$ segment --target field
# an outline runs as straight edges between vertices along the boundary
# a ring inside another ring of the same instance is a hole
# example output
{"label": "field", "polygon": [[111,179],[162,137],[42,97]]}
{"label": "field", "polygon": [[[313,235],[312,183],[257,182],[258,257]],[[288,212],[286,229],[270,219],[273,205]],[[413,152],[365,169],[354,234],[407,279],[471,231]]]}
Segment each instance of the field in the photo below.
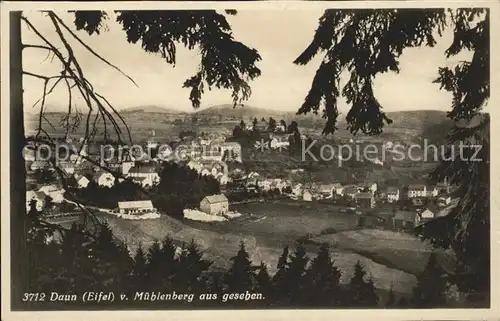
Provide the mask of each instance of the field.
{"label": "field", "polygon": [[313,241],[319,243],[327,243],[333,247],[351,251],[370,257],[378,262],[382,262],[386,265],[396,267],[401,270],[413,274],[417,274],[423,271],[427,263],[430,252],[432,249],[431,245],[423,242],[416,238],[408,234],[381,230],[366,229],[364,230],[348,231],[316,237]]}
{"label": "field", "polygon": [[[330,242],[331,250],[336,265],[342,272],[341,282],[348,282],[352,275],[353,267],[358,259],[372,277],[377,288],[387,291],[393,283],[395,292],[408,294],[415,285],[416,277],[409,273],[408,263],[402,262],[401,257],[412,257],[415,253],[410,243],[399,247],[390,257],[391,243],[396,244],[388,235],[379,235],[369,232],[373,239],[366,237],[350,248],[344,243],[351,240],[346,236],[350,233],[360,233],[364,235],[362,231],[351,231],[357,225],[357,217],[349,214],[339,213],[338,208],[333,205],[278,201],[269,203],[255,203],[232,206],[231,210],[241,212],[243,216],[228,222],[214,222],[210,223],[189,221],[178,221],[166,216],[156,220],[145,221],[127,221],[103,214],[103,218],[109,223],[117,237],[127,242],[130,250],[134,252],[140,242],[147,248],[154,240],[170,235],[178,245],[194,240],[210,260],[214,261],[214,268],[229,268],[230,258],[236,254],[240,241],[244,241],[247,249],[254,264],[266,263],[271,273],[275,273],[278,259],[285,245],[289,245],[292,249],[297,239],[309,233],[313,241],[305,245],[310,258],[314,258],[319,242]],[[333,228],[338,234],[318,236],[327,228]],[[374,243],[369,247],[373,252],[361,254],[361,248],[370,243]],[[335,235],[342,235],[346,241],[333,242]],[[380,253],[381,257],[375,257],[375,253]],[[387,246],[382,246],[385,239]],[[380,260],[382,256],[386,261]]]}

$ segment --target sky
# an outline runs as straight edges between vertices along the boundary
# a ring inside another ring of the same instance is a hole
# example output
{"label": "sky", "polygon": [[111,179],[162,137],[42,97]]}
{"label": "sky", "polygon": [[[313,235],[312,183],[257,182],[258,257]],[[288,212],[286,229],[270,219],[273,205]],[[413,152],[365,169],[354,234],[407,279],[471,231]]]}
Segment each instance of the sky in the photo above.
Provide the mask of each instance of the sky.
{"label": "sky", "polygon": [[[103,95],[118,109],[153,105],[190,112],[194,110],[189,99],[189,89],[182,89],[184,80],[195,74],[201,58],[196,51],[189,51],[178,44],[177,51],[177,63],[175,67],[166,63],[159,55],[145,53],[138,44],[129,44],[120,25],[112,19],[107,21],[107,31],[91,36],[82,31],[77,34],[98,53],[132,77],[139,87],[134,86],[127,78],[94,57],[79,44],[72,41],[76,56],[86,76],[98,92]],[[256,107],[292,111],[297,111],[305,98],[322,57],[318,56],[306,66],[297,66],[292,63],[308,45],[313,36],[322,10],[299,10],[239,11],[237,16],[227,16],[235,39],[258,50],[262,59],[257,65],[263,74],[251,83],[252,95],[245,104]],[[386,73],[377,77],[374,83],[375,94],[385,111],[424,110],[432,109],[450,110],[452,95],[439,89],[439,85],[431,82],[436,78],[438,67],[453,63],[445,58],[444,52],[451,43],[452,35],[448,31],[433,49],[427,47],[406,49],[400,59],[400,73]],[[23,70],[44,75],[57,75],[62,68],[56,58],[51,62],[43,50],[29,48],[23,51]],[[38,112],[40,107],[30,107],[41,97],[43,90],[43,80],[25,76],[24,81],[25,111],[31,114]],[[61,46],[50,20],[39,12],[25,12],[26,16],[45,37]],[[69,97],[63,83],[47,99],[48,110],[59,111],[67,107]],[[232,102],[230,91],[213,90],[203,95],[201,108]],[[22,31],[23,44],[41,44],[40,39],[25,27]],[[65,12],[58,12],[59,16],[72,26],[72,16]],[[348,110],[347,104],[341,98],[339,108],[343,113]],[[84,108],[81,100],[76,100],[77,107]],[[470,59],[468,55],[454,59]]]}

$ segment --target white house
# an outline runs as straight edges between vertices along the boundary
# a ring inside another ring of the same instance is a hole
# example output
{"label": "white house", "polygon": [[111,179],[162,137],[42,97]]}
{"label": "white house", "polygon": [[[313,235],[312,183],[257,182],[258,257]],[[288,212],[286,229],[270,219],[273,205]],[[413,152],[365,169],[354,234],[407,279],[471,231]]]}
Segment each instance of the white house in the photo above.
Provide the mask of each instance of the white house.
{"label": "white house", "polygon": [[257,178],[260,176],[259,173],[255,172],[252,172],[248,174],[247,177],[248,179],[252,179]]}
{"label": "white house", "polygon": [[389,203],[393,203],[399,201],[400,197],[400,193],[399,188],[395,187],[388,187],[387,190],[387,200]]}
{"label": "white house", "polygon": [[44,161],[36,160],[31,163],[30,168],[31,171],[37,171],[35,170],[45,169],[54,170],[50,163],[48,161]]}
{"label": "white house", "polygon": [[152,213],[156,212],[156,210],[153,205],[151,201],[152,200],[144,200],[140,201],[128,201],[118,202],[118,209],[120,214],[131,214],[138,215],[148,213]]}
{"label": "white house", "polygon": [[322,184],[321,186],[320,184],[318,190],[322,197],[326,199],[331,199],[336,192],[336,190],[334,184]]}
{"label": "white house", "polygon": [[276,131],[285,132],[285,130],[286,130],[284,125],[282,124],[277,124],[275,129]]}
{"label": "white house", "polygon": [[427,192],[427,197],[437,197],[439,195],[439,191],[437,187],[435,186],[433,186],[428,188],[426,194]]}
{"label": "white house", "polygon": [[212,174],[212,173],[209,169],[205,168],[203,168],[200,173],[201,176],[211,176]]}
{"label": "white house", "polygon": [[36,154],[35,150],[31,147],[26,146],[23,150],[23,156],[26,162],[27,161],[35,161],[36,159]]}
{"label": "white house", "polygon": [[444,207],[450,204],[451,202],[451,197],[449,196],[442,196],[438,198],[437,202],[438,206],[443,207]]}
{"label": "white house", "polygon": [[421,224],[425,223],[435,218],[435,214],[432,210],[428,209],[427,209],[422,212],[418,214],[417,215],[415,219],[415,225],[417,226]]}
{"label": "white house", "polygon": [[219,143],[214,143],[210,144],[209,149],[211,152],[215,152],[215,154],[220,155],[221,159],[220,158],[221,161],[223,157],[229,157],[229,159],[239,162],[242,162],[242,149],[240,144],[236,142],[223,142]]}
{"label": "white house", "polygon": [[262,190],[267,191],[271,189],[271,184],[272,186],[273,180],[271,179],[264,179],[262,180],[258,180],[257,182],[257,186]]}
{"label": "white house", "polygon": [[411,198],[422,197],[426,197],[427,195],[427,189],[425,185],[421,184],[416,184],[414,185],[409,185],[408,190],[408,197]]}
{"label": "white house", "polygon": [[160,181],[160,178],[157,172],[155,167],[150,165],[144,166],[139,166],[135,165],[137,166],[132,167],[129,172],[127,176],[139,181],[140,181],[143,186],[152,186],[156,184]]}
{"label": "white house", "polygon": [[31,202],[35,201],[35,206],[37,210],[37,211],[41,211],[43,208],[45,204],[45,200],[46,196],[43,192],[37,191],[27,191],[26,196],[26,208],[28,212],[31,208]]}
{"label": "white house", "polygon": [[225,195],[221,194],[216,195],[206,196],[200,203],[200,210],[208,214],[213,215],[223,215],[227,213],[229,209],[229,202]]}
{"label": "white house", "polygon": [[75,177],[76,184],[78,188],[86,188],[90,182],[87,177],[86,177],[82,175],[82,176],[75,174],[74,179]]}
{"label": "white house", "polygon": [[106,171],[101,171],[97,173],[96,173],[93,179],[96,184],[103,187],[113,187],[115,183],[115,177],[110,173]]}
{"label": "white house", "polygon": [[121,173],[126,176],[129,172],[132,167],[134,167],[135,163],[132,161],[125,161],[121,163]]}
{"label": "white house", "polygon": [[342,196],[344,192],[344,186],[343,188],[342,184],[338,183],[333,183],[332,186],[333,186],[333,190],[334,194]]}
{"label": "white house", "polygon": [[378,183],[372,182],[368,182],[364,184],[364,188],[366,189],[373,194],[374,193],[376,192],[378,187],[377,184]]}
{"label": "white house", "polygon": [[312,201],[312,194],[309,190],[305,190],[302,195],[302,199],[305,201]]}
{"label": "white house", "polygon": [[297,199],[302,196],[303,190],[303,185],[300,183],[297,184],[293,186],[292,187],[291,197],[295,199]]}
{"label": "white house", "polygon": [[222,173],[219,173],[215,176],[216,178],[222,186],[227,185],[228,181],[229,183],[229,178],[226,174]]}
{"label": "white house", "polygon": [[288,183],[284,180],[280,178],[276,178],[278,179],[274,179],[275,187],[281,191],[288,186]]}
{"label": "white house", "polygon": [[58,164],[62,171],[63,171],[67,174],[69,174],[71,175],[75,173],[75,166],[73,163],[67,162],[61,162]]}

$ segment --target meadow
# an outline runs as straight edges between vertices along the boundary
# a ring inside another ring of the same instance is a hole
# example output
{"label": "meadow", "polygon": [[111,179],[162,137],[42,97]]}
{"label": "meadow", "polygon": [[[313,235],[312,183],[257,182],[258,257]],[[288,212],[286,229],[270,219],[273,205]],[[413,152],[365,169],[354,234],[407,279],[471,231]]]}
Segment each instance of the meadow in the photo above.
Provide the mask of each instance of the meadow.
{"label": "meadow", "polygon": [[[140,242],[146,249],[155,240],[160,240],[168,234],[178,246],[194,240],[209,259],[214,262],[213,269],[228,268],[231,263],[230,258],[236,255],[240,242],[244,242],[253,264],[266,263],[270,273],[275,273],[278,259],[287,244],[292,250],[296,240],[307,235],[313,242],[306,243],[307,254],[311,259],[315,257],[319,242],[329,242],[331,251],[336,266],[342,271],[341,282],[346,283],[351,277],[355,263],[359,260],[374,280],[375,286],[382,290],[389,290],[392,284],[396,292],[409,294],[416,283],[416,276],[410,273],[407,263],[402,264],[399,255],[410,258],[414,253],[410,246],[397,248],[394,252],[393,256],[389,256],[391,239],[384,235],[376,235],[378,245],[387,242],[387,247],[372,248],[373,253],[361,253],[361,249],[371,241],[367,239],[350,248],[341,242],[332,242],[332,235],[319,236],[327,229],[335,235],[350,235],[347,233],[362,232],[351,230],[357,226],[357,216],[350,214],[340,213],[335,205],[319,204],[309,204],[278,201],[269,203],[255,203],[232,206],[231,210],[238,211],[244,215],[240,218],[226,222],[211,222],[179,221],[164,215],[160,219],[131,221],[119,219],[110,215],[102,214],[101,218],[107,221],[118,238],[126,242],[130,251],[135,252]],[[378,250],[387,261],[374,257]]]}

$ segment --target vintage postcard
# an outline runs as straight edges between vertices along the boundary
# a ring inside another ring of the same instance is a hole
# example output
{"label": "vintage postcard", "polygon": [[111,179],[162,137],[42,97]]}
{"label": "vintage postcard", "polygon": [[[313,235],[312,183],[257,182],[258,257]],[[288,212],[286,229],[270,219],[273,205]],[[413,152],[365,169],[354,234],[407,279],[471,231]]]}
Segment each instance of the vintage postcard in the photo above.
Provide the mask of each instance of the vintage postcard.
{"label": "vintage postcard", "polygon": [[498,54],[499,2],[271,2],[65,3],[2,3],[2,320],[72,318],[188,319],[200,317],[252,319],[352,318],[427,319],[493,319],[500,317],[498,289],[498,202],[491,202],[498,190],[499,171],[489,167],[495,156],[495,111],[498,95]]}

